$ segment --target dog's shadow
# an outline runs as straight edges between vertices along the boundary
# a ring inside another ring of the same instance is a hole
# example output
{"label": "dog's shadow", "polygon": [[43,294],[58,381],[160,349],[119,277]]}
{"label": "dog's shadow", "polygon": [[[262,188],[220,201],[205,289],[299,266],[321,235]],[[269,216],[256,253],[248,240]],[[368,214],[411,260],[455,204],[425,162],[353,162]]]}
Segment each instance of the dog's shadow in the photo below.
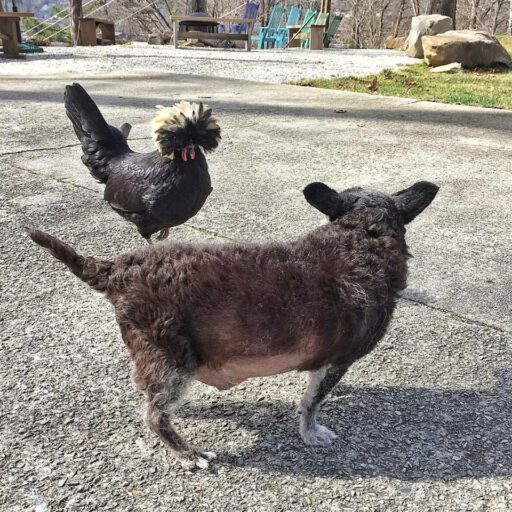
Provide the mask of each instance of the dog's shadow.
{"label": "dog's shadow", "polygon": [[[228,402],[207,407],[196,404],[184,405],[179,414],[182,418],[218,420],[226,419],[234,420],[239,428],[255,432],[256,440],[250,448],[234,453],[230,450],[219,457],[220,463],[259,468],[263,471],[329,477],[347,478],[383,476],[408,481],[441,480],[487,477],[508,477],[512,475],[512,371],[501,376],[498,387],[489,391],[459,390],[437,390],[417,387],[397,388],[339,386],[323,406],[319,416],[319,421],[337,432],[338,438],[329,448],[306,447],[299,438],[295,404],[265,401],[252,403]],[[211,428],[226,428],[216,424]]]}

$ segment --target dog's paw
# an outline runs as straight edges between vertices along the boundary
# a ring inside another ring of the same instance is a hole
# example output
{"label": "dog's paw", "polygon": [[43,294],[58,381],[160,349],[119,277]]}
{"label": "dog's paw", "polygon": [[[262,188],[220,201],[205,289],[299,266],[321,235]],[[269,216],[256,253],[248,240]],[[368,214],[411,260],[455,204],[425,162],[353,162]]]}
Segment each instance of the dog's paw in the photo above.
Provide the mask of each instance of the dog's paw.
{"label": "dog's paw", "polygon": [[206,452],[195,450],[189,450],[191,451],[184,452],[178,455],[179,460],[182,466],[186,470],[203,469],[207,469],[209,466],[209,462],[215,458],[216,458],[216,454],[213,452]]}
{"label": "dog's paw", "polygon": [[323,447],[331,445],[334,440],[338,437],[333,431],[326,427],[318,424],[314,424],[311,428],[300,433],[305,444],[312,446],[323,446]]}

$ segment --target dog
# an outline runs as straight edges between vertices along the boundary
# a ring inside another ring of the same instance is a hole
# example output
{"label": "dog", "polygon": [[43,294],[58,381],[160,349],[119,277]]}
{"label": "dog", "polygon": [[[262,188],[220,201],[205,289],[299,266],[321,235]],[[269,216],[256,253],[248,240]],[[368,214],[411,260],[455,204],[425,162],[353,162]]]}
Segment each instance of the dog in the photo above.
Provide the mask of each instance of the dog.
{"label": "dog", "polygon": [[335,433],[317,422],[317,412],[321,403],[346,372],[352,363],[371,351],[384,334],[393,314],[398,292],[406,287],[408,250],[405,240],[405,226],[430,204],[438,192],[438,186],[428,182],[419,182],[404,190],[390,195],[371,189],[358,187],[337,192],[323,183],[310,183],[303,192],[307,201],[328,217],[330,222],[291,242],[266,244],[231,243],[202,245],[182,243],[160,244],[137,249],[109,260],[81,256],[73,248],[49,234],[34,229],[27,231],[33,241],[45,248],[90,287],[104,294],[113,305],[122,336],[134,363],[134,382],[147,394],[147,421],[150,427],[172,451],[186,469],[206,468],[215,454],[191,447],[177,432],[172,421],[173,412],[191,382],[197,380],[223,391],[251,377],[269,376],[295,370],[309,373],[309,383],[299,405],[301,437],[307,445],[327,446],[336,438]]}

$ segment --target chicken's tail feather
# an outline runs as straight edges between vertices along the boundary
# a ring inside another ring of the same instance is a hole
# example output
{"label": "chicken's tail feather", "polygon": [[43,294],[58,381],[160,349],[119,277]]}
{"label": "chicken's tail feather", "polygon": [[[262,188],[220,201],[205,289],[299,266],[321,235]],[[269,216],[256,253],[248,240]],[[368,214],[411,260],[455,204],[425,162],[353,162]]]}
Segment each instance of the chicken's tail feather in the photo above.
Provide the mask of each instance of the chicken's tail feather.
{"label": "chicken's tail feather", "polygon": [[67,116],[71,120],[75,132],[82,145],[84,154],[82,160],[96,179],[103,183],[107,181],[109,172],[107,164],[110,158],[131,151],[122,132],[116,128],[108,125],[96,104],[81,85],[75,83],[65,87],[64,99]]}
{"label": "chicken's tail feather", "polygon": [[113,263],[110,261],[97,259],[93,257],[85,257],[78,254],[72,247],[55,237],[37,229],[27,229],[26,230],[28,234],[33,241],[47,250],[54,257],[65,264],[71,271],[75,275],[94,289],[101,292],[106,290]]}

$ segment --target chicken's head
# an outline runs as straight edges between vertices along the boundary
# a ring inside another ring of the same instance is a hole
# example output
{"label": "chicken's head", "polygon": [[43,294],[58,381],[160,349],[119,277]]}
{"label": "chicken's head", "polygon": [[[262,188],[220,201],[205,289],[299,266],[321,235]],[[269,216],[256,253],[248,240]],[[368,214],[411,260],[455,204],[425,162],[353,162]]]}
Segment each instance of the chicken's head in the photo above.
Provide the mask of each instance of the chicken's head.
{"label": "chicken's head", "polygon": [[164,158],[172,159],[177,158],[186,161],[196,159],[196,152],[201,150],[207,152],[214,150],[218,145],[221,138],[221,131],[216,119],[212,117],[211,110],[206,105],[183,101],[171,107],[160,107],[157,116],[152,120],[153,137],[160,153]]}

